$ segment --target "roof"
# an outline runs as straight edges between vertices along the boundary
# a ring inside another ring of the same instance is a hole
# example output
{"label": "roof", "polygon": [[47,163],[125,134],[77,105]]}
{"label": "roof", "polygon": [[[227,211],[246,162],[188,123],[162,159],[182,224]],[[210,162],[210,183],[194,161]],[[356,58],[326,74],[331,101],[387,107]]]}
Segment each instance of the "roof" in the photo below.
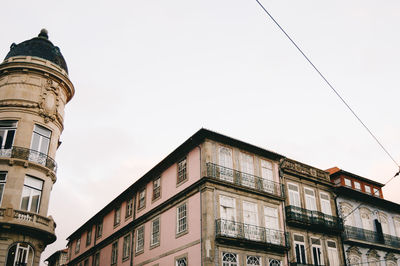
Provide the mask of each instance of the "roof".
{"label": "roof", "polygon": [[382,187],[385,185],[383,184],[370,179],[365,178],[350,172],[348,172],[339,168],[335,166],[326,170],[330,175],[332,180],[332,177],[335,177],[342,174],[343,175],[351,177],[357,179],[361,181],[375,185],[381,188]]}
{"label": "roof", "polygon": [[71,234],[67,239],[68,241],[81,231],[86,230],[91,226],[96,223],[106,214],[113,210],[116,205],[117,204],[125,200],[130,195],[146,184],[155,177],[161,174],[165,170],[184,156],[191,150],[196,147],[207,139],[219,142],[224,144],[229,145],[260,155],[260,156],[276,160],[284,159],[284,156],[272,151],[267,150],[259,147],[221,134],[207,129],[201,128],[160,162],[134,183],[130,186],[80,227]]}
{"label": "roof", "polygon": [[48,38],[48,33],[46,29],[42,29],[38,36],[29,40],[27,40],[19,44],[12,43],[9,53],[6,56],[4,60],[16,56],[31,56],[38,57],[43,59],[48,60],[58,65],[68,73],[68,70],[66,62],[60,50],[57,46],[54,46],[52,42],[50,42]]}

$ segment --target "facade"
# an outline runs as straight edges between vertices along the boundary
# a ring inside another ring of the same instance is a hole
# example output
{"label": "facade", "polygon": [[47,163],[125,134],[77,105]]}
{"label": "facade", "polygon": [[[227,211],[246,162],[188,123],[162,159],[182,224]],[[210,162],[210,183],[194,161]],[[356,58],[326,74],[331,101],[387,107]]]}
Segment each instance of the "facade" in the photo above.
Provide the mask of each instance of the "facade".
{"label": "facade", "polygon": [[285,231],[284,214],[284,204],[285,196],[279,176],[279,162],[284,156],[202,128],[142,177],[68,237],[69,264],[82,266],[99,265],[216,265],[226,266],[241,265],[267,265],[272,266],[287,265],[287,252],[289,248],[288,236]]}
{"label": "facade", "polygon": [[328,170],[332,181],[335,185],[336,199],[338,209],[344,221],[343,242],[347,265],[373,265],[390,266],[399,265],[400,261],[400,205],[396,203],[385,200],[382,191],[383,184],[364,178],[352,173],[334,167]]}
{"label": "facade", "polygon": [[68,249],[62,249],[64,250],[59,250],[55,252],[48,258],[45,261],[45,263],[46,261],[48,266],[60,266],[67,265],[68,261]]}
{"label": "facade", "polygon": [[43,29],[37,37],[18,44],[12,44],[9,52],[0,66],[0,265],[39,265],[40,256],[45,247],[56,240],[55,231],[55,222],[48,214],[48,208],[51,188],[56,181],[57,164],[54,159],[58,147],[60,143],[60,135],[63,129],[64,108],[74,95],[74,88],[68,77],[68,70],[64,59],[58,47],[54,46],[48,39],[47,31]]}
{"label": "facade", "polygon": [[326,265],[335,266],[344,265],[344,260],[342,248],[341,235],[343,228],[342,219],[338,217],[335,204],[335,195],[333,192],[333,185],[330,181],[328,172],[304,164],[287,158],[281,161],[280,167],[281,175],[287,194],[285,210],[286,218],[286,228],[290,235],[290,240],[291,248],[288,255],[290,265]]}

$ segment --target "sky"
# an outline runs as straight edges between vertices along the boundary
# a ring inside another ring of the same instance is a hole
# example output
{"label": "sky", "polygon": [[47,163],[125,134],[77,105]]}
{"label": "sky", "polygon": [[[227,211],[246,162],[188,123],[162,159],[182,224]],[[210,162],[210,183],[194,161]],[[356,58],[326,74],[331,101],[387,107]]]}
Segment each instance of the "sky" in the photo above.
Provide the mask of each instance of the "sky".
{"label": "sky", "polygon": [[[77,92],[65,110],[65,128],[61,137],[62,143],[55,158],[58,164],[57,181],[52,190],[49,213],[57,223],[56,234],[58,239],[42,253],[42,261],[58,250],[66,247],[66,238],[92,216],[198,130],[203,127],[267,149],[321,169],[326,169],[334,166],[385,184],[399,169],[264,12],[255,0],[190,0],[72,1],[32,1],[22,0],[2,2],[2,26],[0,30],[0,54],[4,59],[12,42],[19,43],[36,36],[42,28],[48,29],[50,40],[61,49],[69,69],[69,76]],[[399,87],[400,83],[400,40],[398,32],[400,24],[400,1],[394,0],[319,1],[260,0],[260,1],[303,50],[382,143],[396,161],[400,161]],[[400,203],[400,194],[395,192],[400,185],[399,177],[384,187],[384,198]]]}

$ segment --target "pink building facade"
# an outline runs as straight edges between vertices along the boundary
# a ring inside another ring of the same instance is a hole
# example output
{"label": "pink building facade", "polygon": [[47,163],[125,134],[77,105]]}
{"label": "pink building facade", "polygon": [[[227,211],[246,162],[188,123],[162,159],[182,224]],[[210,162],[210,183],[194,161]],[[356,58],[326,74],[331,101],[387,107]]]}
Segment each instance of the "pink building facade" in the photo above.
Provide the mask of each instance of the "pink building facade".
{"label": "pink building facade", "polygon": [[279,161],[284,157],[278,154],[202,128],[176,149],[163,160],[68,237],[69,265],[89,266],[106,265],[175,265],[179,266],[194,265],[269,265],[273,266],[287,265],[287,252],[289,248],[289,238],[285,231],[284,214],[284,194],[279,175]]}

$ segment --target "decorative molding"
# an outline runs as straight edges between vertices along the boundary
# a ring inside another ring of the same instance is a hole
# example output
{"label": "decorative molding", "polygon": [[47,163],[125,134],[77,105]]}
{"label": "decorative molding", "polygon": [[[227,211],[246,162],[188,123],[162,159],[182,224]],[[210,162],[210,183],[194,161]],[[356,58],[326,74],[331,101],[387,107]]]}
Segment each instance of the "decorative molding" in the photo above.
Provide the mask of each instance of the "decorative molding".
{"label": "decorative molding", "polygon": [[294,161],[286,159],[282,162],[281,168],[285,170],[290,170],[298,173],[316,178],[322,179],[326,181],[330,181],[329,175],[328,173],[324,171],[304,164]]}

